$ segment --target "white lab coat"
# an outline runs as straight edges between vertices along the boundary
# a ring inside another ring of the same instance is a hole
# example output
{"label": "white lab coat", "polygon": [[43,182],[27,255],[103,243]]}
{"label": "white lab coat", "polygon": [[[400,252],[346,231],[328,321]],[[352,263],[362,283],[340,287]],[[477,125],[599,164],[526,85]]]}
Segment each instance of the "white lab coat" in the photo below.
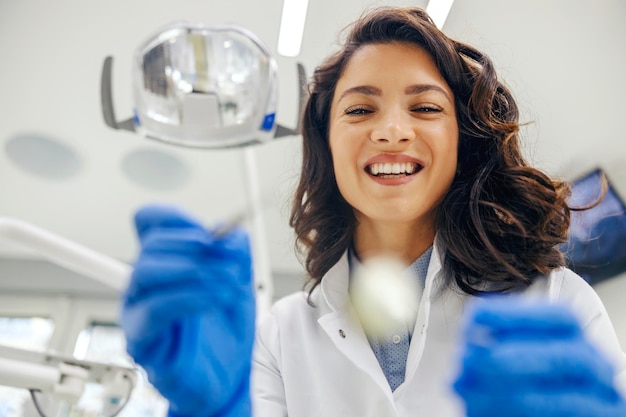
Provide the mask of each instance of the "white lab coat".
{"label": "white lab coat", "polygon": [[[440,254],[435,246],[429,266],[422,300],[409,350],[404,383],[392,392],[365,335],[349,316],[348,285],[349,267],[346,253],[325,276],[311,298],[316,307],[308,305],[305,293],[296,293],[279,300],[259,323],[253,361],[252,384],[253,416],[258,417],[314,417],[363,417],[414,416],[464,417],[462,403],[450,388],[457,371],[459,345],[457,341],[462,313],[471,296],[449,289],[437,291],[443,281]],[[568,269],[557,269],[547,278],[539,279],[524,292],[529,296],[543,296],[553,301],[568,303],[578,315],[587,335],[614,364],[617,370],[616,385],[626,393],[626,360],[605,309],[593,289],[580,277]]]}

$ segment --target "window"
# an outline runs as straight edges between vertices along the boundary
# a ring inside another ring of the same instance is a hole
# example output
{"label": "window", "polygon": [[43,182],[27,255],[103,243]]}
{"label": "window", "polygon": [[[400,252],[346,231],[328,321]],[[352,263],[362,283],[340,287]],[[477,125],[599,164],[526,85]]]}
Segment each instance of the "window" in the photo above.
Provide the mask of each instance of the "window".
{"label": "window", "polygon": [[[0,345],[8,346],[22,349],[35,350],[45,350],[48,346],[54,330],[54,324],[51,319],[40,317],[0,317]],[[0,386],[0,417],[22,417],[26,401],[30,401],[30,395],[28,391],[24,389],[19,389],[10,387]]]}

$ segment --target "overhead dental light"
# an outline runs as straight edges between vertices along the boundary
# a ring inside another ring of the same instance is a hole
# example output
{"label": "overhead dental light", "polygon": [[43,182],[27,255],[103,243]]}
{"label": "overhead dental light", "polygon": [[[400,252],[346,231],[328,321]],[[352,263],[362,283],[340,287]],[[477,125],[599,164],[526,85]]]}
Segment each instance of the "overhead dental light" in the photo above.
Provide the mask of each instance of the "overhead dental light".
{"label": "overhead dental light", "polygon": [[[306,96],[306,78],[304,67],[298,63],[298,109],[295,127],[291,128],[276,124],[276,114],[278,95],[277,66],[267,47],[250,31],[234,25],[208,26],[184,23],[175,23],[162,29],[137,48],[133,61],[132,74],[134,104],[134,115],[122,121],[116,119],[112,96],[112,57],[107,57],[104,62],[101,80],[101,98],[104,121],[109,127],[138,133],[142,136],[179,146],[210,149],[241,147],[249,202],[242,211],[251,226],[251,240],[257,292],[257,308],[262,311],[270,307],[272,300],[272,281],[262,213],[264,209],[254,148],[247,145],[262,143],[276,138],[301,134],[300,117]],[[139,165],[136,160],[131,163],[133,170]]]}
{"label": "overhead dental light", "polygon": [[[204,148],[226,148],[264,142],[276,137],[299,134],[299,123],[293,129],[276,124],[276,112],[278,95],[277,70],[274,58],[260,40],[246,29],[232,25],[210,26],[174,23],[150,38],[136,50],[133,62],[133,76],[134,116],[120,122],[116,121],[111,90],[112,57],[106,57],[101,82],[102,109],[105,123],[112,128],[133,131],[150,138],[182,146]],[[305,76],[303,66],[298,63],[300,103],[304,100]]]}

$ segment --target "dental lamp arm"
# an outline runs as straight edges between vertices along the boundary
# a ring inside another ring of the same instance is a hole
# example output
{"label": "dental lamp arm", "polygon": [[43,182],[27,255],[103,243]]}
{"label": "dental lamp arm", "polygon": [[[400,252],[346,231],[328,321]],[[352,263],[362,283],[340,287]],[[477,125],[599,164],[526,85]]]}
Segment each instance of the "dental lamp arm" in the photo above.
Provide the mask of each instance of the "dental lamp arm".
{"label": "dental lamp arm", "polygon": [[122,292],[126,288],[132,269],[129,265],[102,254],[31,224],[12,218],[0,217],[0,240],[6,240],[36,252],[52,262],[104,284],[118,292]]}
{"label": "dental lamp arm", "polygon": [[[120,374],[127,381],[129,394],[136,382],[133,369],[94,362],[80,361],[73,358],[66,358],[52,352],[37,352],[0,346],[0,385],[15,387],[55,394],[58,398],[74,403],[81,397],[86,382],[101,382],[119,384]],[[126,288],[132,268],[130,266],[40,228],[14,218],[0,217],[0,241],[5,240],[34,251],[53,262],[102,283],[119,292]]]}

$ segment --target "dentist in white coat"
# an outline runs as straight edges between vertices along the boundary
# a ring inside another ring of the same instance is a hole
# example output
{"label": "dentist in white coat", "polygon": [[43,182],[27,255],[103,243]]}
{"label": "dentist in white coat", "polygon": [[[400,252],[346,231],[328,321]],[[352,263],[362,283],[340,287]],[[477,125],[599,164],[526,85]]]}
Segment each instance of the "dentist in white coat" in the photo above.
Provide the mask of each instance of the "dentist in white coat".
{"label": "dentist in white coat", "polygon": [[[129,353],[146,369],[154,385],[170,400],[170,416],[340,417],[425,416],[450,417],[593,416],[616,417],[626,415],[626,362],[605,309],[596,294],[580,277],[568,270],[557,246],[566,240],[569,223],[568,186],[528,165],[520,152],[518,110],[512,95],[498,79],[489,58],[472,47],[446,37],[418,8],[381,8],[364,15],[350,29],[343,47],[316,68],[303,118],[303,165],[290,219],[310,278],[306,291],[283,298],[255,325],[248,242],[240,230],[220,239],[184,213],[171,208],[149,207],[139,212],[136,219],[142,247],[124,303],[122,323],[127,336]],[[392,255],[407,265],[417,307],[413,314],[374,335],[366,319],[368,307],[354,303],[355,269],[378,255]]]}

